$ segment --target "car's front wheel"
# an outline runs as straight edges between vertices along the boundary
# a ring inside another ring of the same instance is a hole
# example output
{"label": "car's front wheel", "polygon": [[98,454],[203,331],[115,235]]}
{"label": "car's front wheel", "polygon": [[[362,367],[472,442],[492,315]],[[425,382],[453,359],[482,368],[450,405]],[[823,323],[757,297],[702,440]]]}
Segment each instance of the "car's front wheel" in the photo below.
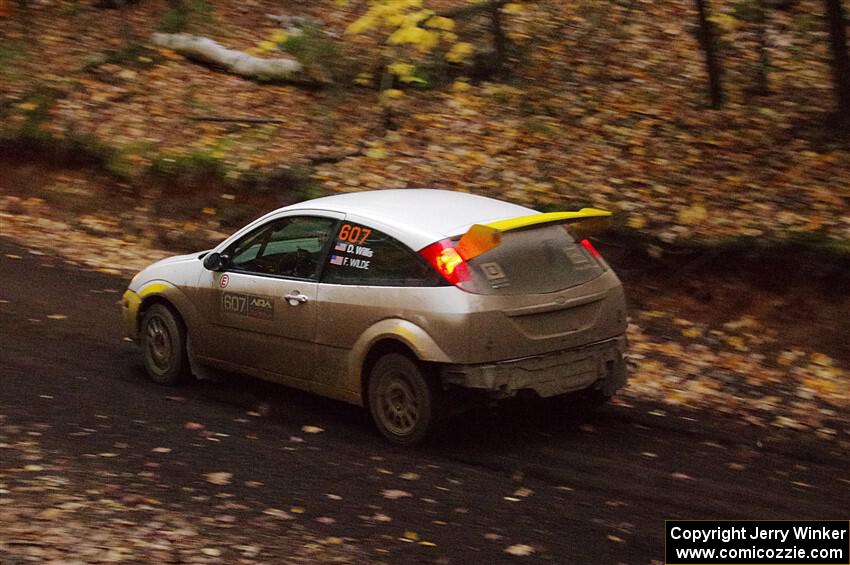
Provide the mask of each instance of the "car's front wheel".
{"label": "car's front wheel", "polygon": [[182,323],[168,306],[160,304],[154,304],[147,309],[143,317],[140,335],[145,368],[151,380],[157,383],[167,385],[174,385],[184,381],[189,375],[189,366],[186,347],[186,332]]}
{"label": "car's front wheel", "polygon": [[368,385],[368,396],[370,412],[379,431],[388,439],[394,443],[402,445],[415,445],[421,443],[434,428],[437,420],[439,390],[435,383],[423,372],[423,368],[415,361],[404,355],[397,353],[390,353],[379,358],[370,371]]}

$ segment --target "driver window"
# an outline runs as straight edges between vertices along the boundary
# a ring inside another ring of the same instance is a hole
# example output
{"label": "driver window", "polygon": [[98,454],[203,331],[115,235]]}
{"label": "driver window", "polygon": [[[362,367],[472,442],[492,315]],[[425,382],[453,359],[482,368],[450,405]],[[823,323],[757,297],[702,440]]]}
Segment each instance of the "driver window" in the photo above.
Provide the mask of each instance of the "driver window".
{"label": "driver window", "polygon": [[311,279],[318,278],[321,256],[332,231],[336,224],[336,220],[322,217],[300,216],[280,219],[260,228],[235,243],[231,252],[231,268],[238,271],[298,278]]}

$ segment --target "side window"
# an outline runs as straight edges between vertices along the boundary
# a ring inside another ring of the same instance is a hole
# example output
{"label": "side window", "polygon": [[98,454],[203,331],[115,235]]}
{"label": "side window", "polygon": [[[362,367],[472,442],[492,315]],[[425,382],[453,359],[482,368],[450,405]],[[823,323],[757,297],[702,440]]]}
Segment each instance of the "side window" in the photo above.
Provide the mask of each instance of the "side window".
{"label": "side window", "polygon": [[376,286],[439,286],[441,279],[419,256],[404,245],[388,235],[365,226],[343,221],[333,241],[330,254],[327,260],[322,283]]}
{"label": "side window", "polygon": [[320,270],[323,251],[337,221],[330,218],[306,216],[296,216],[274,221],[245,236],[230,247],[231,269],[255,273],[309,279],[317,279]]}

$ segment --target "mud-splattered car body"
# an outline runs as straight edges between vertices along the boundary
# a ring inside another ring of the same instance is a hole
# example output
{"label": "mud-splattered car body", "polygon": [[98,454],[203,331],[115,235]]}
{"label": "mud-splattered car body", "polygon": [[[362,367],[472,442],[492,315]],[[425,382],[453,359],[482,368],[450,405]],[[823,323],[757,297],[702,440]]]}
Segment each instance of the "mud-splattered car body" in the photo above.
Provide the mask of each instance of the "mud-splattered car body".
{"label": "mud-splattered car body", "polygon": [[617,277],[587,240],[579,240],[574,229],[610,214],[599,210],[542,214],[524,207],[470,194],[428,189],[404,189],[344,194],[317,199],[278,209],[250,223],[212,250],[165,259],[146,268],[134,278],[124,296],[123,311],[127,334],[141,344],[151,378],[169,384],[204,365],[237,371],[369,407],[384,435],[401,443],[416,443],[430,429],[440,406],[456,387],[476,390],[495,399],[526,393],[549,397],[589,388],[609,397],[625,383],[626,313],[623,289]]}

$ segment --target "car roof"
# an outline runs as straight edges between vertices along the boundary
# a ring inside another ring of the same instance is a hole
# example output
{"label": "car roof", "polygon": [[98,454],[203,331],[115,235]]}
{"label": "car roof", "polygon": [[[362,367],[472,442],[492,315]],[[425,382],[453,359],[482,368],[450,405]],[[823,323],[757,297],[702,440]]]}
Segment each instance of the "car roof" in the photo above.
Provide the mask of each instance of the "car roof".
{"label": "car roof", "polygon": [[344,193],[310,200],[285,207],[280,211],[309,210],[324,210],[344,213],[349,221],[366,224],[381,230],[417,250],[438,240],[462,234],[473,224],[484,223],[538,213],[532,209],[487,197],[461,192],[436,189],[412,189],[391,189]]}

